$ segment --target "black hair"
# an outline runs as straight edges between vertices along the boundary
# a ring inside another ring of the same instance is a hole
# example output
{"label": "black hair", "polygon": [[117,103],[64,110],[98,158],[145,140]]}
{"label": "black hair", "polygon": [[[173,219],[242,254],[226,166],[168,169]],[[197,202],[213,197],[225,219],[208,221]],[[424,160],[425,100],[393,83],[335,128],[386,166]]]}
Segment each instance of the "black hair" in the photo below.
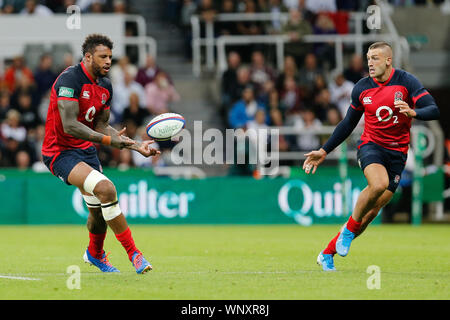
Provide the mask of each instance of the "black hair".
{"label": "black hair", "polygon": [[113,48],[113,43],[110,39],[109,37],[99,34],[91,34],[86,37],[86,38],[82,46],[82,52],[83,56],[88,52],[92,54],[95,52],[95,48],[99,45],[103,45],[107,47],[112,50]]}

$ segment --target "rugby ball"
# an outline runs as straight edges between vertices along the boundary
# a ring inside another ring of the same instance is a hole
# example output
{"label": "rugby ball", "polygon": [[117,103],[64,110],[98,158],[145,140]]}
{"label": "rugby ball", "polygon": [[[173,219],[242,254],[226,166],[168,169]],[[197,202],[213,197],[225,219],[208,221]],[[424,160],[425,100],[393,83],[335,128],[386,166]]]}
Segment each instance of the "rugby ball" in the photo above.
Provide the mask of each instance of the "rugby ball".
{"label": "rugby ball", "polygon": [[158,141],[163,141],[170,140],[174,136],[180,132],[185,126],[185,121],[184,117],[179,114],[173,113],[164,113],[153,118],[149,123],[146,128],[147,135],[152,139]]}

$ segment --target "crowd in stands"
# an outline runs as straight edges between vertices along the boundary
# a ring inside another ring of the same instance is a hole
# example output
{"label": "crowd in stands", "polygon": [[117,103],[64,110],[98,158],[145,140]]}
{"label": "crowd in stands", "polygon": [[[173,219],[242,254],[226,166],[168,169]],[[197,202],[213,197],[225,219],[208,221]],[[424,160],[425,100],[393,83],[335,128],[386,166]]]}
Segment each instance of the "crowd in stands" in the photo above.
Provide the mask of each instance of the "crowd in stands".
{"label": "crowd in stands", "polygon": [[[222,114],[227,127],[236,129],[261,128],[267,126],[294,126],[298,128],[319,128],[326,125],[335,126],[345,115],[348,108],[352,90],[356,81],[367,75],[367,71],[363,63],[362,57],[355,54],[350,61],[348,66],[343,73],[337,73],[332,75],[329,82],[326,72],[319,66],[317,56],[313,53],[306,54],[302,68],[298,67],[294,58],[288,54],[285,58],[283,71],[278,72],[266,62],[262,51],[256,51],[252,53],[251,64],[242,64],[239,53],[233,51],[228,54],[228,69],[223,73],[221,81],[222,105]],[[280,146],[281,151],[306,151],[318,148],[325,141],[315,134],[301,134],[303,135],[281,137]]]}
{"label": "crowd in stands", "polygon": [[[46,170],[43,166],[41,159],[41,149],[45,131],[45,123],[49,103],[51,88],[58,75],[67,67],[78,63],[78,61],[67,61],[67,65],[60,67],[54,66],[52,55],[47,53],[41,56],[40,62],[36,70],[31,70],[22,56],[17,56],[6,68],[4,74],[0,74],[0,167],[17,167],[22,169],[31,168],[38,170]],[[110,77],[113,87],[113,94],[110,123],[119,128],[127,127],[127,136],[141,140],[146,139],[145,126],[151,117],[169,111],[169,104],[180,99],[169,75],[156,65],[154,58],[149,55],[145,65],[141,68],[131,64],[126,56],[119,59],[110,70]],[[118,166],[122,168],[139,166],[146,167],[157,165],[163,165],[162,161],[163,157],[148,159],[135,152],[131,153],[127,150],[114,150],[102,146],[98,146],[100,158],[103,166]],[[163,151],[171,145],[154,145]]]}
{"label": "crowd in stands", "polygon": [[67,9],[71,6],[75,5],[79,7],[82,13],[130,13],[130,7],[127,0],[0,0],[0,14],[17,14],[26,15],[47,16],[60,13],[67,13]]}

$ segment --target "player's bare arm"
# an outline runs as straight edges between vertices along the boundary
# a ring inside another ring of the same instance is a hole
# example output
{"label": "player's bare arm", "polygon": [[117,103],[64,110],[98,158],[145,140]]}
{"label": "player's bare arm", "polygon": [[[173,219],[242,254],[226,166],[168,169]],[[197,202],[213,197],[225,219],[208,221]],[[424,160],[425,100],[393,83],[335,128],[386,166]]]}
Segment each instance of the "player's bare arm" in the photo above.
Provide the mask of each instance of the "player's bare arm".
{"label": "player's bare arm", "polygon": [[136,142],[117,132],[117,134],[108,136],[100,132],[93,130],[77,120],[79,109],[79,105],[77,101],[67,100],[58,100],[58,108],[60,113],[61,119],[65,133],[69,134],[76,138],[98,143],[107,144],[120,149],[134,144]]}
{"label": "player's bare arm", "polygon": [[[126,137],[124,136],[126,129],[126,127],[118,131],[113,127],[109,124],[110,114],[110,109],[103,109],[98,116],[98,119],[96,123],[95,130],[107,136],[119,136]],[[132,144],[124,147],[136,151],[140,153],[146,157],[152,156],[162,153],[154,148],[151,148],[148,146],[154,142],[153,140],[148,140],[140,142],[132,140],[135,142]]]}

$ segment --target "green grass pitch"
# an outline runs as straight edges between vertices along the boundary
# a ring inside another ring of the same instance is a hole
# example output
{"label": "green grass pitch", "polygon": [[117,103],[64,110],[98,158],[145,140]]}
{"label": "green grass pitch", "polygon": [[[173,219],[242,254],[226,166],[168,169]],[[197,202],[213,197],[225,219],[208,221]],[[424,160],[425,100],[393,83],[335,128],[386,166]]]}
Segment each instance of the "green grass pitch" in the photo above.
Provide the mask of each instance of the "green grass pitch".
{"label": "green grass pitch", "polygon": [[[123,249],[109,229],[104,248],[111,253],[109,257],[112,264],[121,270],[121,274],[104,274],[83,262],[82,256],[89,240],[85,226],[1,226],[0,299],[138,299],[177,300],[216,299],[220,300],[243,299],[280,300],[303,299],[450,299],[450,225],[425,225],[417,227],[405,225],[370,226],[362,236],[353,242],[349,255],[344,258],[335,255],[335,262],[338,272],[324,273],[316,263],[317,255],[337,232],[339,225],[302,227],[291,225],[249,226],[217,226],[161,225],[155,226],[131,225],[132,231],[137,245],[152,264],[155,270],[142,276],[136,274]],[[72,265],[80,266],[80,289],[68,289],[67,280],[70,276],[66,269]],[[378,266],[380,270],[380,289],[369,289],[367,283],[372,274],[366,272],[370,265]]]}

